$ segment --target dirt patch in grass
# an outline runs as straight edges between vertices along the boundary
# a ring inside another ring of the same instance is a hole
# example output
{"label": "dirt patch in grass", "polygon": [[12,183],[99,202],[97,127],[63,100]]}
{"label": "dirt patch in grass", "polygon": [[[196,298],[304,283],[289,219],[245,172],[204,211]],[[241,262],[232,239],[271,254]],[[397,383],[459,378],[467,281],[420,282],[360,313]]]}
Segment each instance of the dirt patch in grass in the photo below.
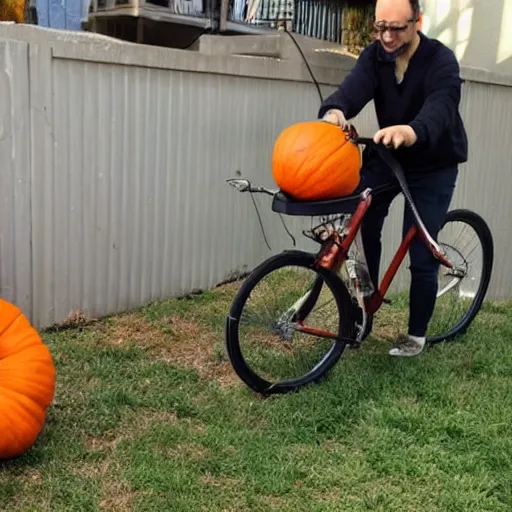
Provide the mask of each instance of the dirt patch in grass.
{"label": "dirt patch in grass", "polygon": [[56,323],[45,330],[48,332],[57,332],[67,330],[72,330],[91,325],[92,324],[98,322],[97,318],[90,317],[86,315],[86,314],[79,310],[72,310],[64,320]]}
{"label": "dirt patch in grass", "polygon": [[196,443],[181,443],[172,448],[166,451],[169,458],[186,458],[187,460],[198,461],[202,460],[209,455],[209,449]]}
{"label": "dirt patch in grass", "polygon": [[133,510],[133,503],[138,495],[136,492],[132,491],[130,486],[125,480],[111,479],[107,479],[102,483],[101,498],[99,505],[100,510],[115,512],[124,512]]}
{"label": "dirt patch in grass", "polygon": [[329,440],[324,441],[321,446],[323,451],[325,451],[329,453],[334,453],[343,452],[347,450],[347,446],[340,442],[331,439],[327,439]]}
{"label": "dirt patch in grass", "polygon": [[132,490],[128,482],[121,477],[121,464],[114,454],[110,454],[107,459],[100,461],[75,463],[69,466],[68,470],[70,474],[83,478],[89,479],[100,483],[100,495],[99,510],[124,512],[133,510],[133,503],[138,494]]}
{"label": "dirt patch in grass", "polygon": [[262,496],[258,496],[257,500],[260,505],[264,507],[263,509],[269,509],[267,510],[277,511],[286,510],[289,505],[287,499],[278,496],[268,495],[264,495]]}
{"label": "dirt patch in grass", "polygon": [[176,364],[180,366],[195,369],[201,377],[210,380],[214,380],[223,387],[239,384],[230,364],[225,358],[223,347],[219,342],[218,335],[206,327],[192,320],[174,315],[168,319],[168,327],[171,332],[172,347],[162,347],[161,352],[162,359]]}
{"label": "dirt patch in grass", "polygon": [[156,358],[181,367],[195,370],[202,379],[215,381],[222,387],[227,387],[238,384],[238,380],[224,354],[223,341],[212,329],[191,319],[185,318],[177,314],[159,320],[156,326],[139,313],[130,313],[111,318],[97,330],[99,336],[96,340],[97,343],[106,343],[116,347],[123,347],[136,346],[142,348]]}
{"label": "dirt patch in grass", "polygon": [[42,479],[41,472],[37,469],[26,466],[18,465],[15,459],[10,461],[4,461],[0,462],[0,485],[6,483],[9,476],[15,475],[21,481],[25,483],[30,484],[38,483]]}
{"label": "dirt patch in grass", "polygon": [[415,409],[419,407],[419,402],[417,397],[413,396],[404,396],[398,398],[397,403],[399,406],[407,408],[413,408]]}
{"label": "dirt patch in grass", "polygon": [[179,421],[175,412],[165,411],[150,409],[139,410],[132,422],[123,429],[128,433],[132,432],[137,434],[139,436],[146,433],[154,423],[175,423]]}
{"label": "dirt patch in grass", "polygon": [[105,451],[115,451],[120,442],[127,440],[132,440],[145,434],[151,427],[154,423],[175,423],[182,420],[178,420],[175,412],[171,412],[148,409],[139,409],[135,412],[130,414],[123,420],[118,428],[107,433],[99,437],[90,437],[86,439],[85,444],[88,450],[96,452]]}
{"label": "dirt patch in grass", "polygon": [[372,335],[383,340],[392,341],[401,333],[406,332],[407,326],[408,312],[404,310],[399,310],[395,308],[385,307],[375,315],[374,324],[372,331]]}
{"label": "dirt patch in grass", "polygon": [[339,503],[341,494],[341,489],[328,489],[322,492],[314,494],[316,501],[324,503],[329,504]]}
{"label": "dirt patch in grass", "polygon": [[110,465],[112,464],[112,460],[102,460],[104,461],[86,462],[82,462],[78,465],[73,465],[69,468],[69,472],[74,475],[78,476],[82,478],[99,478],[103,479],[109,470]]}
{"label": "dirt patch in grass", "polygon": [[107,451],[114,450],[118,443],[123,439],[120,437],[115,437],[111,438],[107,437],[93,437],[86,440],[86,445],[87,449],[94,452]]}
{"label": "dirt patch in grass", "polygon": [[126,481],[119,476],[121,467],[115,458],[109,458],[109,460],[99,462],[84,464],[77,468],[72,468],[70,472],[80,477],[91,478],[101,481],[101,495],[99,505],[99,510],[112,511],[119,511],[121,512],[133,510],[133,502],[137,495]]}
{"label": "dirt patch in grass", "polygon": [[135,345],[145,349],[152,349],[167,346],[170,342],[167,335],[159,329],[147,321],[143,316],[138,313],[130,313],[110,318],[108,323],[104,325],[102,330],[101,341],[106,341],[111,345],[121,347]]}

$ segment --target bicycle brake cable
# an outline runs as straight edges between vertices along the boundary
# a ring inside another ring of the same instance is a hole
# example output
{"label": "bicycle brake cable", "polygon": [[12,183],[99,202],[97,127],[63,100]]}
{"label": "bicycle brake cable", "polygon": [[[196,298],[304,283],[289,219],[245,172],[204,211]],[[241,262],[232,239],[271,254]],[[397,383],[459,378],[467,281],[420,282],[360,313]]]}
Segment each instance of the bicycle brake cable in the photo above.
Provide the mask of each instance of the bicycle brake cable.
{"label": "bicycle brake cable", "polygon": [[262,230],[263,237],[267,246],[270,251],[272,250],[268,242],[265,234],[263,225],[256,202],[253,196],[253,194],[250,190],[250,196],[256,211],[261,230]]}
{"label": "bicycle brake cable", "polygon": [[407,184],[403,170],[390,155],[388,151],[378,144],[374,144],[374,146],[377,151],[386,164],[390,167],[397,179],[401,188],[407,203],[411,210],[418,226],[422,232],[423,235],[428,242],[436,251],[440,252],[440,248],[436,242],[435,242],[426,228],[422,220],[416,207]]}

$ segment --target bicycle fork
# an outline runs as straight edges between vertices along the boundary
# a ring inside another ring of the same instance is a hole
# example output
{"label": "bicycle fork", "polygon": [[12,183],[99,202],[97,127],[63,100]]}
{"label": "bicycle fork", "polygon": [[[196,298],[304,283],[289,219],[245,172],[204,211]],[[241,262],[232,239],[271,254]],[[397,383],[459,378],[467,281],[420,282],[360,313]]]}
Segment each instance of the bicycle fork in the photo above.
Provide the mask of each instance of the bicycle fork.
{"label": "bicycle fork", "polygon": [[[356,291],[357,301],[361,314],[361,324],[356,323],[357,334],[356,338],[345,338],[333,333],[304,325],[304,321],[316,305],[325,282],[321,276],[317,276],[311,288],[278,318],[276,326],[285,339],[290,339],[294,331],[300,332],[322,338],[334,339],[345,342],[352,348],[359,348],[364,333],[368,322],[368,316],[364,307],[364,297],[360,290],[359,281],[355,267],[355,262],[347,261],[348,278],[353,282]],[[320,266],[334,272],[339,273],[344,262],[343,248],[341,244],[341,239],[338,233],[333,233],[330,239],[324,243],[317,257],[316,266]]]}

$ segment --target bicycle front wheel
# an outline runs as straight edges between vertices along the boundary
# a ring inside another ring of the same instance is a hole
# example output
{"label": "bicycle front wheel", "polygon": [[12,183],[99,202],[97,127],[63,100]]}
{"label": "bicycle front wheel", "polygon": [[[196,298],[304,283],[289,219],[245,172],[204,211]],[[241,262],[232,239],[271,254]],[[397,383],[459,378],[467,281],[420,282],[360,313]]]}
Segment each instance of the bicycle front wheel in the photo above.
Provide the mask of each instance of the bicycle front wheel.
{"label": "bicycle front wheel", "polygon": [[323,268],[316,268],[314,255],[299,251],[286,251],[267,260],[252,272],[235,295],[226,323],[226,349],[233,368],[242,381],[255,391],[262,394],[285,393],[319,380],[331,369],[341,356],[347,343],[353,340],[354,320],[350,295],[337,275]]}
{"label": "bicycle front wheel", "polygon": [[439,270],[438,289],[436,302],[427,333],[427,342],[431,344],[452,340],[466,331],[474,319],[481,307],[487,291],[492,271],[494,252],[492,235],[484,219],[474,212],[460,209],[449,212],[442,228],[438,235],[438,243],[448,259],[454,264],[454,269],[449,269],[441,265]]}

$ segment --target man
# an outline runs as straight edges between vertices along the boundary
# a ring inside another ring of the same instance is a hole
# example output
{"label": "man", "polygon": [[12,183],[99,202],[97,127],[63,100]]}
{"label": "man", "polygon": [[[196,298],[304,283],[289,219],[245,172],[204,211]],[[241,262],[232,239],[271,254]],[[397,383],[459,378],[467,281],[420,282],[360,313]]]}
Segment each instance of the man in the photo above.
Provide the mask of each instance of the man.
{"label": "man", "polygon": [[[375,25],[376,39],[363,50],[354,67],[341,85],[321,106],[318,117],[347,129],[347,120],[356,116],[369,101],[373,100],[380,129],[374,134],[374,141],[392,148],[395,156],[404,169],[412,197],[427,229],[433,237],[437,237],[452,198],[458,172],[458,164],[467,161],[467,136],[458,110],[461,93],[461,82],[458,63],[453,52],[441,43],[425,36],[419,29],[418,21],[421,13],[418,0],[377,0],[375,12]],[[394,356],[411,356],[420,354],[424,348],[426,332],[434,308],[438,286],[438,263],[420,240],[415,240],[410,250],[411,278],[408,333],[400,336],[396,347],[389,352]],[[381,231],[391,203],[401,189],[397,187],[376,196],[364,220],[362,234],[369,271],[374,285],[378,285],[381,250]],[[394,175],[373,150],[366,148],[364,153],[361,186],[374,188],[388,184],[397,184]],[[406,206],[403,224],[404,235],[413,223],[412,211]]]}

